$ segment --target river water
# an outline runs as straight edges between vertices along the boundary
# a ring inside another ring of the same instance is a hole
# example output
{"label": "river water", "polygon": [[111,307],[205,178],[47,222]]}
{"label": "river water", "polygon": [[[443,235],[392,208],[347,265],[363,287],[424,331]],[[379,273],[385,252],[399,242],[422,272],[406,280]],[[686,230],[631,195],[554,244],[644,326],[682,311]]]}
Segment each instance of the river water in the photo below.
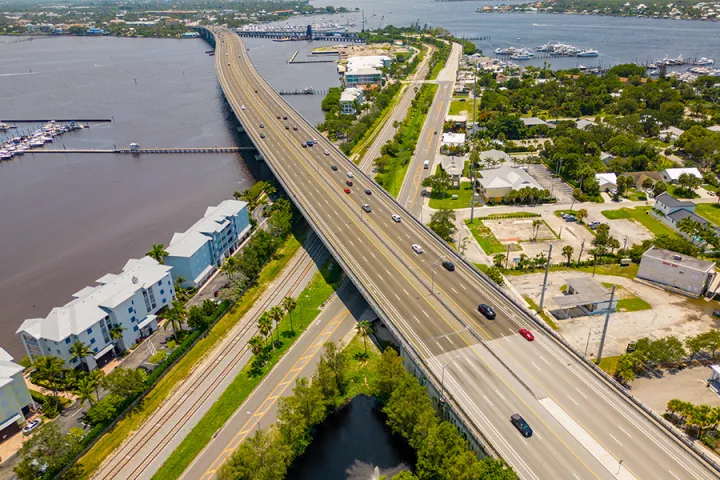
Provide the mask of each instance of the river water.
{"label": "river water", "polygon": [[[185,229],[203,214],[206,207],[251,184],[255,161],[244,162],[238,154],[151,155],[134,158],[105,154],[27,155],[0,164],[0,345],[18,357],[25,355],[15,331],[24,318],[44,316],[54,307],[69,302],[71,294],[108,272],[118,272],[128,258],[141,256],[154,243],[168,243],[173,232]],[[136,39],[101,37],[59,37],[16,42],[17,38],[0,38],[0,119],[45,118],[113,118],[112,123],[64,135],[52,148],[110,148],[136,142],[145,147],[218,146],[237,145],[236,125],[219,89],[212,58],[204,53],[211,48],[202,40]],[[406,25],[416,20],[447,28],[459,36],[490,36],[490,40],[477,42],[486,53],[500,46],[517,45],[531,47],[550,41],[561,41],[601,51],[599,59],[582,59],[586,66],[677,56],[720,56],[720,37],[717,23],[706,22],[534,14],[476,14],[476,8],[494,2],[460,2],[353,0],[316,0],[312,3],[364,8],[370,29],[386,24]],[[287,64],[294,51],[300,50],[299,59],[308,54],[314,45],[307,42],[275,42],[247,38],[251,59],[276,90],[310,87],[321,90],[340,84],[334,64]],[[285,97],[314,125],[322,120],[321,95]],[[293,21],[299,24],[327,20],[361,22],[360,12],[341,16],[302,17]],[[579,59],[552,59],[553,67],[573,67]]]}
{"label": "river water", "polygon": [[389,478],[400,471],[407,470],[415,463],[415,453],[402,437],[393,434],[385,424],[384,416],[374,409],[374,400],[366,396],[357,396],[343,409],[331,415],[317,428],[312,442],[304,454],[294,462],[286,477],[290,480],[313,480],[324,479],[371,480],[375,467],[378,467],[380,475]]}

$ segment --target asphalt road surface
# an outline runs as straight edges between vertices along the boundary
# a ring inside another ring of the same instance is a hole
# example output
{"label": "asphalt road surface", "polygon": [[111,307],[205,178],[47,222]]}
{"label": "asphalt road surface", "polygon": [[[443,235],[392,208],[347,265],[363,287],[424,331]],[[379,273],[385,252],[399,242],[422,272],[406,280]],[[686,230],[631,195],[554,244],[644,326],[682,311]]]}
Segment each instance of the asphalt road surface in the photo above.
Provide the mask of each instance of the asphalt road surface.
{"label": "asphalt road surface", "polygon": [[[718,477],[703,460],[673,438],[543,331],[538,331],[533,321],[475,270],[460,261],[453,251],[429,232],[336,149],[272,90],[251,64],[241,39],[227,29],[217,28],[215,56],[219,81],[230,105],[281,182],[308,219],[379,315],[400,333],[438,378],[445,367],[445,385],[450,402],[461,407],[504,459],[514,467],[520,478],[545,479],[639,478],[648,479],[709,479]],[[513,413],[521,413],[536,433],[527,440],[508,421]],[[490,321],[477,312],[478,303],[493,304],[498,317]],[[516,333],[523,327],[536,331],[535,342],[528,342]],[[455,271],[448,271],[439,264],[446,257],[455,260]],[[424,253],[414,253],[411,244],[421,245]],[[373,210],[368,214],[359,207],[366,202]],[[310,139],[318,139],[314,146],[301,146]],[[393,221],[391,214],[400,215],[401,222]],[[345,186],[351,173],[353,186]]]}

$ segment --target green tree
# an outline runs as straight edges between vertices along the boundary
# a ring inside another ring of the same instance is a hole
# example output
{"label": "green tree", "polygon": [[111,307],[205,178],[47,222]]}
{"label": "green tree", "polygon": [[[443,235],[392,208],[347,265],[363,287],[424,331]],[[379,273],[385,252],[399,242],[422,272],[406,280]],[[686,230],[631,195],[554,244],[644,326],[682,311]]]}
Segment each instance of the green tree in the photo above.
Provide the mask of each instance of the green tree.
{"label": "green tree", "polygon": [[533,241],[536,241],[538,236],[539,230],[543,223],[542,221],[538,220],[534,220],[532,221],[533,235]]}
{"label": "green tree", "polygon": [[75,340],[70,346],[69,351],[72,360],[78,360],[87,368],[85,361],[85,359],[93,354],[93,350],[86,344],[79,340]]}
{"label": "green tree", "polygon": [[259,356],[262,351],[265,344],[265,340],[261,336],[255,335],[248,341],[248,345],[251,351],[256,357]]}
{"label": "green tree", "polygon": [[288,466],[292,456],[292,452],[289,446],[279,440],[279,434],[273,430],[266,432],[258,429],[255,434],[240,445],[230,458],[219,470],[217,474],[218,480],[250,479],[255,480],[275,480],[285,478]]}
{"label": "green tree", "polygon": [[205,326],[207,320],[202,307],[198,305],[194,305],[188,310],[187,320],[188,326],[192,329],[199,329]]}
{"label": "green tree", "polygon": [[349,364],[346,353],[338,348],[333,342],[327,342],[324,346],[324,352],[318,364],[318,367],[312,383],[317,383],[322,392],[325,399],[328,403],[334,402],[346,391]]}
{"label": "green tree", "polygon": [[391,395],[408,374],[403,365],[403,360],[393,348],[389,347],[382,352],[380,357],[374,365],[374,375],[370,378],[374,381],[371,385],[374,395],[379,399],[381,403],[387,403]]}
{"label": "green tree", "polygon": [[172,301],[170,309],[166,311],[165,315],[170,323],[174,333],[174,337],[178,340],[178,332],[183,330],[183,325],[185,322],[187,315],[187,311],[185,305],[179,300],[176,299]]}
{"label": "green tree", "polygon": [[367,320],[363,320],[358,322],[355,329],[357,334],[361,335],[363,339],[364,345],[364,352],[367,357],[367,337],[373,333],[373,328],[371,323]]}
{"label": "green tree", "polygon": [[[268,338],[272,333],[272,320],[267,312],[263,312],[258,319],[258,328],[261,333],[265,338],[266,342]],[[274,350],[274,342],[271,342],[273,346]]]}
{"label": "green tree", "polygon": [[60,471],[63,467],[69,463],[76,454],[80,452],[80,444],[76,436],[70,435],[63,435],[56,423],[51,422],[39,428],[35,434],[23,444],[19,452],[20,461],[14,470],[19,480],[36,480],[44,476],[40,470],[42,468],[46,469],[49,478]]}
{"label": "green tree", "polygon": [[667,191],[667,184],[663,181],[659,181],[654,185],[653,190],[653,196],[656,197],[663,193]]}
{"label": "green tree", "polygon": [[88,375],[86,375],[78,380],[73,393],[77,396],[81,407],[87,402],[91,406],[95,404],[97,400],[95,395],[96,389],[96,381]]}
{"label": "green tree", "polygon": [[493,256],[493,263],[495,267],[499,269],[503,268],[505,264],[506,256],[503,254],[497,254]]}
{"label": "green tree", "polygon": [[108,390],[110,394],[125,398],[134,397],[141,394],[146,389],[145,381],[147,377],[145,370],[141,369],[115,368],[113,371],[103,378],[102,383],[104,388]]}
{"label": "green tree", "polygon": [[388,417],[387,422],[393,432],[404,436],[412,447],[417,450],[421,448],[429,434],[431,428],[438,423],[432,403],[423,386],[422,387],[414,376],[407,375],[395,388],[383,410]]}
{"label": "green tree", "polygon": [[454,211],[446,208],[442,208],[433,213],[428,227],[432,229],[439,236],[448,242],[452,240],[452,237],[456,231],[455,221],[456,217]]}
{"label": "green tree", "polygon": [[233,256],[229,256],[222,265],[221,269],[227,276],[230,281],[233,281],[233,277],[237,272],[239,267],[237,258]]}
{"label": "green tree", "polygon": [[271,319],[274,321],[276,329],[277,334],[277,338],[278,344],[280,341],[280,323],[284,317],[284,311],[281,305],[277,305],[272,307],[268,313]]}
{"label": "green tree", "polygon": [[291,326],[291,332],[295,333],[294,332],[293,319],[293,312],[297,307],[297,301],[293,298],[287,295],[282,302],[282,307],[288,312]]}
{"label": "green tree", "polygon": [[572,246],[571,245],[567,245],[563,247],[562,252],[562,256],[566,257],[568,266],[570,265],[571,259],[574,252],[574,250]]}
{"label": "green tree", "polygon": [[164,258],[169,255],[165,248],[163,244],[153,244],[151,250],[146,253],[146,255],[156,260],[159,264],[164,264]]}
{"label": "green tree", "polygon": [[123,341],[123,331],[127,329],[120,324],[112,325],[109,331],[110,336],[113,341],[113,344],[117,354],[119,350],[119,343]]}
{"label": "green tree", "polygon": [[447,191],[452,186],[452,180],[449,174],[448,174],[442,169],[438,169],[437,173],[427,176],[422,182],[422,186],[427,188],[428,187],[432,189],[432,196],[435,198],[444,198]]}
{"label": "green tree", "polygon": [[588,211],[584,208],[577,211],[576,216],[577,217],[579,222],[584,224],[584,220],[588,217]]}

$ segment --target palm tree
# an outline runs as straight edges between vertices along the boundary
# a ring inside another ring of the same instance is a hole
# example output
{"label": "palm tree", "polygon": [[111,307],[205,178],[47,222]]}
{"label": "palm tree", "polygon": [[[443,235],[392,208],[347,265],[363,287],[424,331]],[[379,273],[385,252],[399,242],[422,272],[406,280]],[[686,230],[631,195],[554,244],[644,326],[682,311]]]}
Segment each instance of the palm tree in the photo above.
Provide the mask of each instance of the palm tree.
{"label": "palm tree", "polygon": [[64,367],[64,362],[59,358],[55,356],[43,356],[35,358],[34,367],[37,373],[37,378],[42,381],[45,381],[49,387],[50,386],[54,393],[54,396],[57,397],[57,383],[58,379],[62,374]]}
{"label": "palm tree", "polygon": [[221,268],[221,269],[227,276],[229,280],[233,280],[233,275],[237,272],[238,268],[238,261],[236,257],[231,256],[226,259]]}
{"label": "palm tree", "polygon": [[92,376],[86,375],[88,376],[81,377],[77,382],[76,389],[72,392],[77,395],[80,402],[80,407],[82,407],[87,400],[91,407],[96,403],[97,399],[95,396],[96,390],[96,383]]}
{"label": "palm tree", "polygon": [[110,336],[113,341],[115,348],[118,348],[118,341],[121,341],[123,338],[123,331],[127,329],[118,324],[111,326],[109,332]]}
{"label": "palm tree", "polygon": [[297,303],[295,299],[287,295],[282,302],[282,306],[289,314],[291,326],[291,330],[294,334],[294,329],[293,322],[292,313],[297,307]]}
{"label": "palm tree", "polygon": [[80,360],[81,363],[87,367],[85,362],[85,358],[93,354],[93,350],[86,344],[79,340],[75,340],[69,348],[69,352],[72,360]]}
{"label": "palm tree", "polygon": [[168,252],[164,248],[164,244],[153,244],[152,249],[145,254],[156,260],[159,264],[164,264],[164,257],[169,256]]}
{"label": "palm tree", "polygon": [[562,251],[562,255],[566,257],[567,259],[567,264],[569,267],[571,259],[571,258],[573,254],[574,250],[572,246],[571,245],[567,245],[563,247]]}
{"label": "palm tree", "polygon": [[176,315],[179,322],[180,329],[182,330],[182,326],[187,316],[187,311],[184,303],[176,299],[172,301],[172,310],[174,310]]}
{"label": "palm tree", "polygon": [[533,230],[533,241],[537,241],[537,236],[539,232],[539,229],[542,224],[543,223],[539,220],[533,220],[532,224]]}
{"label": "palm tree", "polygon": [[283,318],[285,313],[282,306],[276,305],[270,309],[269,314],[270,318],[275,322],[278,338],[278,343],[280,340],[280,333],[279,324]]}
{"label": "palm tree", "polygon": [[95,390],[96,397],[99,401],[99,388],[104,377],[105,377],[105,373],[100,369],[96,369],[91,371],[88,376],[90,377],[93,383],[93,386]]}
{"label": "palm tree", "polygon": [[260,336],[256,335],[251,338],[248,342],[248,345],[253,354],[253,355],[257,356],[261,353],[265,343],[264,339]]}
{"label": "palm tree", "polygon": [[177,276],[174,282],[176,291],[182,289],[182,284],[186,281],[185,277],[181,276]]}
{"label": "palm tree", "polygon": [[371,323],[366,320],[358,322],[355,329],[358,334],[362,336],[364,343],[364,352],[367,356],[367,337],[373,332],[373,328]]}
{"label": "palm tree", "polygon": [[233,196],[235,200],[239,200],[242,196],[242,193],[238,191],[234,191],[233,194]]}
{"label": "palm tree", "polygon": [[585,209],[580,209],[577,213],[576,215],[580,223],[583,223],[584,219],[588,217],[588,211]]}
{"label": "palm tree", "polygon": [[[258,319],[258,327],[261,334],[265,337],[266,343],[268,337],[272,332],[272,320],[269,316],[267,312],[263,312],[263,313]],[[273,344],[273,350],[274,348],[274,342]]]}

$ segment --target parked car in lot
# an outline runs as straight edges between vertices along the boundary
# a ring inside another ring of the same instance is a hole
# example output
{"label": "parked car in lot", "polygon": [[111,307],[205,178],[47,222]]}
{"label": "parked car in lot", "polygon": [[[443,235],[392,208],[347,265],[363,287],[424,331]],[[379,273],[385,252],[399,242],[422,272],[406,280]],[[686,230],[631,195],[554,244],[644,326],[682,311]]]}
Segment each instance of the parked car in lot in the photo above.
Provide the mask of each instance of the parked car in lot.
{"label": "parked car in lot", "polygon": [[510,418],[511,422],[520,432],[524,437],[528,438],[532,436],[533,432],[529,424],[525,421],[523,417],[518,414],[513,414]]}
{"label": "parked car in lot", "polygon": [[22,431],[24,435],[28,435],[36,429],[41,425],[42,425],[42,419],[38,418],[29,422],[24,426]]}
{"label": "parked car in lot", "polygon": [[490,305],[484,304],[479,304],[478,307],[478,311],[482,314],[487,318],[490,319],[494,319],[496,318],[496,314],[494,310]]}
{"label": "parked car in lot", "polygon": [[423,253],[423,247],[418,244],[414,244],[413,243],[412,248],[417,254],[419,254]]}
{"label": "parked car in lot", "polygon": [[528,330],[524,328],[520,328],[519,332],[525,339],[529,341],[533,341],[534,339],[534,335]]}

